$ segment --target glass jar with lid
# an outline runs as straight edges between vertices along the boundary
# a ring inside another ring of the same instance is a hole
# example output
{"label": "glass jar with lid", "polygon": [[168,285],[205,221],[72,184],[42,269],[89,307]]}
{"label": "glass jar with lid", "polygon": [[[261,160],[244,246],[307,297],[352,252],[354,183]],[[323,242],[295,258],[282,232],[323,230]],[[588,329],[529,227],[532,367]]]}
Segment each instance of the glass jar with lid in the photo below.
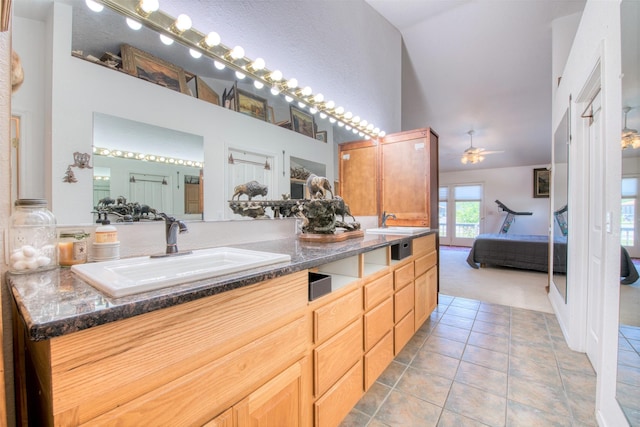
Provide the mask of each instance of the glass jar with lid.
{"label": "glass jar with lid", "polygon": [[43,199],[18,199],[15,203],[15,209],[10,219],[9,238],[9,271],[15,273],[28,273],[52,269],[58,267],[57,256],[57,246],[56,223],[55,217],[47,208],[47,202]]}
{"label": "glass jar with lid", "polygon": [[87,262],[87,254],[88,250],[87,245],[87,238],[91,235],[83,230],[67,230],[60,233],[58,244],[58,259],[60,266],[64,267]]}

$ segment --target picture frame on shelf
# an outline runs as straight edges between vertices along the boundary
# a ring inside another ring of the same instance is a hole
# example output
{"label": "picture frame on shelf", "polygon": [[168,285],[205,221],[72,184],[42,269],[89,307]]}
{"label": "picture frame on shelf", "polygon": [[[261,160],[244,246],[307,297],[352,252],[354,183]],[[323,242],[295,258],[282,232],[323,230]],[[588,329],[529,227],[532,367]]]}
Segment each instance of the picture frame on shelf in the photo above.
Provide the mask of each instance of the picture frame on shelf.
{"label": "picture frame on shelf", "polygon": [[268,106],[268,122],[274,124],[276,123],[275,119],[275,115],[273,106]]}
{"label": "picture frame on shelf", "polygon": [[533,198],[548,198],[550,193],[550,182],[551,178],[550,174],[550,170],[546,168],[535,168],[533,171]]}
{"label": "picture frame on shelf", "polygon": [[189,90],[186,81],[185,71],[180,67],[127,44],[121,45],[121,54],[124,71],[131,75],[185,94],[189,94]]}
{"label": "picture frame on shelf", "polygon": [[327,143],[327,131],[316,131],[315,135],[315,139],[316,139],[325,143]]}
{"label": "picture frame on shelf", "polygon": [[227,90],[228,89],[224,89],[222,101],[223,103],[222,107],[236,111],[237,111],[237,82],[234,82],[233,86]]}
{"label": "picture frame on shelf", "polygon": [[203,79],[196,75],[196,92],[197,98],[219,106],[220,104],[220,96],[210,87],[205,83]]}
{"label": "picture frame on shelf", "polygon": [[290,105],[291,129],[297,132],[315,139],[315,125],[314,116],[297,107]]}
{"label": "picture frame on shelf", "polygon": [[268,108],[267,100],[251,93],[240,89],[236,89],[237,97],[237,111],[243,114],[245,114],[263,121],[267,121]]}

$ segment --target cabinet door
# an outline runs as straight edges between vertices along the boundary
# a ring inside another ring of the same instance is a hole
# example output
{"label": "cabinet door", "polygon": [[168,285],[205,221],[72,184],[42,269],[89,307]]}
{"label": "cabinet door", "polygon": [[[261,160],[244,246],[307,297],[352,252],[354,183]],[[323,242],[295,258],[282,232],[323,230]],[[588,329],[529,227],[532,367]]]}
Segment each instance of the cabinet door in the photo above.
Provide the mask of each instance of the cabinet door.
{"label": "cabinet door", "polygon": [[371,141],[357,141],[340,145],[339,160],[340,194],[349,206],[352,214],[356,216],[374,216],[378,214],[377,183],[377,146]]}
{"label": "cabinet door", "polygon": [[281,373],[234,406],[234,412],[238,427],[249,426],[292,426],[303,425],[302,414],[303,391],[302,379],[305,363],[303,359]]}
{"label": "cabinet door", "polygon": [[[389,225],[412,226],[424,226],[437,227],[437,199],[438,187],[437,164],[437,135],[430,129],[419,129],[417,130],[387,135],[380,146],[380,212],[395,213],[396,219],[388,219]],[[434,218],[434,224],[430,225]]]}
{"label": "cabinet door", "polygon": [[234,427],[233,420],[233,411],[231,408],[226,411],[214,419],[203,425],[203,427]]}
{"label": "cabinet door", "polygon": [[416,278],[414,282],[415,288],[415,330],[418,330],[434,310],[437,304],[437,266],[434,266],[424,274]]}

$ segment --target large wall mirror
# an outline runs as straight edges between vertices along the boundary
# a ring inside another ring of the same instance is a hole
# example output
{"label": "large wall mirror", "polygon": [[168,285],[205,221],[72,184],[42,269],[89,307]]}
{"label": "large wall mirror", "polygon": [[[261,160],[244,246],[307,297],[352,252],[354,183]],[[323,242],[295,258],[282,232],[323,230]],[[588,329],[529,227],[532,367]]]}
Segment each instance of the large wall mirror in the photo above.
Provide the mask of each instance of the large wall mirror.
{"label": "large wall mirror", "polygon": [[[175,191],[187,183],[201,185],[200,210],[184,206],[183,194],[173,195],[171,202],[163,202],[173,213],[206,220],[227,220],[236,218],[228,207],[229,188],[233,187],[235,177],[233,169],[226,160],[231,149],[273,159],[271,164],[272,196],[278,198],[291,191],[290,173],[293,159],[309,160],[322,166],[325,176],[334,181],[336,174],[335,143],[360,139],[360,135],[315,116],[315,130],[321,136],[317,139],[277,126],[274,122],[291,120],[291,105],[282,98],[271,97],[267,89],[258,89],[249,81],[242,81],[228,70],[216,70],[211,59],[195,62],[185,46],[175,46],[176,57],[164,58],[181,65],[180,56],[191,65],[182,67],[191,75],[185,94],[138,79],[103,64],[97,65],[85,59],[89,56],[99,59],[107,52],[118,53],[122,43],[128,43],[157,56],[162,55],[144,40],[153,40],[154,45],[160,45],[158,34],[144,35],[145,28],[135,32],[128,28],[123,17],[105,8],[99,18],[109,24],[96,25],[96,15],[86,9],[84,0],[47,1],[46,12],[36,17],[22,12],[32,7],[33,1],[16,0],[12,43],[31,70],[21,90],[14,95],[12,105],[24,128],[22,134],[29,152],[44,154],[39,156],[24,156],[23,178],[22,183],[31,183],[34,188],[23,185],[19,197],[50,197],[59,224],[82,224],[95,221],[95,202],[107,196],[118,197],[123,190],[107,190],[104,181],[95,187],[93,172],[88,170],[74,170],[77,183],[63,183],[64,172],[73,160],[73,152],[92,153],[92,146],[107,145],[93,140],[96,133],[94,117],[113,117],[164,129],[170,134],[189,134],[201,138],[203,149],[202,162],[206,165],[201,178],[199,170],[160,175],[160,183],[171,175]],[[223,97],[224,92],[237,84],[236,88],[254,97],[268,99],[266,120],[256,119],[252,113],[242,114],[214,104],[215,96]],[[111,174],[110,167],[96,164],[103,175]],[[195,160],[183,152],[174,156],[186,160]],[[72,26],[84,24],[85,30],[72,30]],[[200,95],[204,86],[208,89],[207,96]],[[101,162],[94,154],[92,161]],[[46,142],[50,137],[51,148]]]}
{"label": "large wall mirror", "polygon": [[568,220],[568,179],[569,163],[570,119],[571,115],[570,108],[567,108],[559,125],[554,133],[553,148],[552,182],[553,200],[553,215],[554,219],[553,236],[554,243],[552,249],[553,259],[552,280],[557,290],[562,296],[566,304],[567,298],[567,262],[569,225]]}
{"label": "large wall mirror", "polygon": [[[640,367],[640,279],[632,284],[620,285],[618,366],[617,389],[616,397],[631,426],[640,426],[640,388],[637,380]],[[622,109],[628,109],[626,115],[626,128],[640,130],[640,2],[633,0],[622,0],[621,5],[621,27],[622,57]],[[630,147],[622,150],[622,163],[621,228],[620,233],[622,246],[627,250],[632,258],[640,258],[640,213],[637,208],[640,192],[640,148]],[[621,119],[622,126],[625,126],[624,115]]]}

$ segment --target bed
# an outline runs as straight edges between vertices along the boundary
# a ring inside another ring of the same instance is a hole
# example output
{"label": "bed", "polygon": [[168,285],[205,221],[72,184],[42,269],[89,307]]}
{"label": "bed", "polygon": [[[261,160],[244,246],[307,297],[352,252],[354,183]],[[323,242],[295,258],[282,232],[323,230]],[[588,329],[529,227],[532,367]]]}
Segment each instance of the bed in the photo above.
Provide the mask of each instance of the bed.
{"label": "bed", "polygon": [[[467,258],[467,263],[476,270],[480,266],[491,265],[546,272],[548,271],[548,235],[515,235],[499,233],[501,234],[482,234],[477,236]],[[621,246],[621,268],[620,275],[622,284],[632,284],[640,277],[626,249]],[[566,273],[567,246],[565,236],[555,236],[554,241],[554,271],[560,273]]]}

